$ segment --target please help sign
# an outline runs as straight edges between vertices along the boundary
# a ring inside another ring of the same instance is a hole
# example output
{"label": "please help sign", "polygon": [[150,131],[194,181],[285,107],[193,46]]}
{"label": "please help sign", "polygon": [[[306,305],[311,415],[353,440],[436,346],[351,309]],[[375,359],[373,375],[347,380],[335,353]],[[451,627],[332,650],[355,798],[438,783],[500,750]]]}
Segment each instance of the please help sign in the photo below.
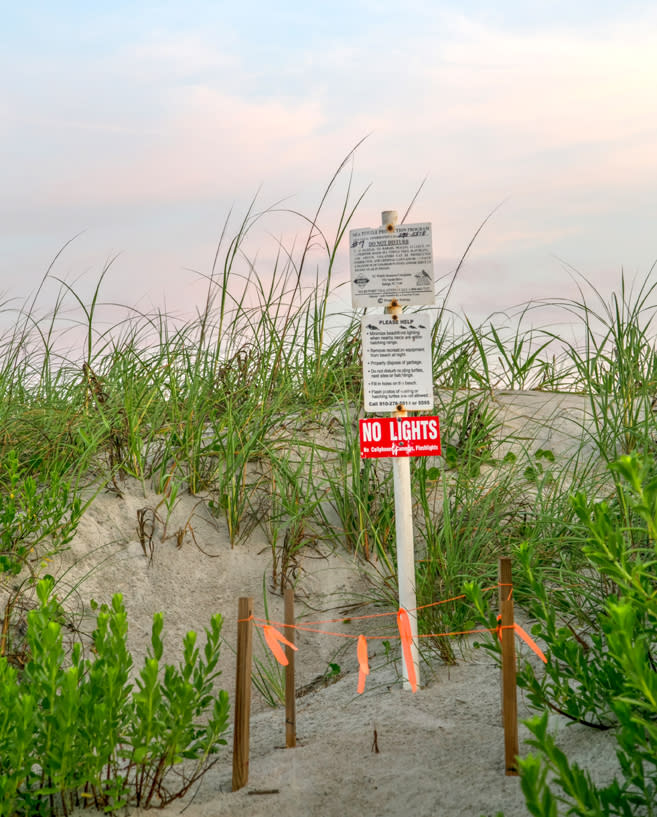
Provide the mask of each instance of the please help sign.
{"label": "please help sign", "polygon": [[359,420],[360,458],[431,456],[441,455],[439,420],[438,416],[415,417],[369,418]]}

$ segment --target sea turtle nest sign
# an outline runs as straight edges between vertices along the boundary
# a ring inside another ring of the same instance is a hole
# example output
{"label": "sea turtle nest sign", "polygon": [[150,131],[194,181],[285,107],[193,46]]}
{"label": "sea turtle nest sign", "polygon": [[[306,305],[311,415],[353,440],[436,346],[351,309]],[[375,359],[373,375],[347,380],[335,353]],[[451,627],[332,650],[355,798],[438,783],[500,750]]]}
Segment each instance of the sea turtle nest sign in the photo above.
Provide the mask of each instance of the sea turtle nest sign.
{"label": "sea turtle nest sign", "polygon": [[393,296],[401,306],[416,305],[429,305],[435,303],[431,223],[419,223],[399,226],[392,231],[385,227],[355,229],[350,231],[350,265],[352,289],[352,303],[354,307],[385,307]]}

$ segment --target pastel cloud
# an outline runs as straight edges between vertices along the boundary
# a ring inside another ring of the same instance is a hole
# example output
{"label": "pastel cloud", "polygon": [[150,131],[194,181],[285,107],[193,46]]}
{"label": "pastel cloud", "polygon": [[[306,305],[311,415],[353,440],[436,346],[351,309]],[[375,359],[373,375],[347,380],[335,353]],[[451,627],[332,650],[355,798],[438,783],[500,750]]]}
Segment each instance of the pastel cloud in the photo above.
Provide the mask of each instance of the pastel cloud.
{"label": "pastel cloud", "polygon": [[[358,224],[377,224],[381,208],[406,206],[423,177],[430,175],[412,217],[433,220],[442,255],[457,258],[481,220],[499,203],[506,200],[472,250],[472,271],[478,258],[504,266],[514,252],[561,253],[595,225],[599,233],[615,209],[642,206],[657,180],[657,109],[654,104],[657,69],[657,19],[645,13],[632,20],[593,23],[588,27],[512,28],[436,8],[436,3],[410,2],[404,12],[375,3],[356,4],[352,18],[345,9],[326,17],[326,31],[308,28],[306,37],[291,34],[277,47],[278,29],[267,41],[267,20],[259,22],[259,38],[249,39],[248,19],[239,26],[229,15],[222,26],[196,25],[192,11],[181,31],[161,25],[136,28],[124,42],[115,31],[107,48],[59,58],[33,55],[22,65],[18,84],[0,101],[0,149],[12,158],[0,200],[3,229],[16,236],[47,219],[58,224],[65,238],[90,224],[111,224],[120,247],[129,247],[128,230],[147,232],[139,218],[156,220],[165,208],[185,208],[186,221],[202,223],[206,238],[178,237],[179,253],[195,266],[199,246],[208,251],[210,226],[198,214],[204,208],[245,207],[261,184],[263,203],[294,195],[293,205],[308,212],[318,200],[333,170],[359,138],[373,132],[356,157],[354,191],[373,181],[373,191],[358,211]],[[590,252],[608,252],[605,235]],[[89,33],[92,45],[102,26]],[[295,21],[282,11],[287,26]]]}
{"label": "pastel cloud", "polygon": [[[580,33],[510,33],[442,13],[442,37],[437,39],[435,26],[389,55],[373,38],[322,53],[303,51],[283,57],[271,70],[283,77],[280,92],[252,93],[265,69],[240,52],[240,42],[229,33],[218,46],[200,32],[151,36],[103,62],[117,84],[104,83],[101,99],[93,101],[93,89],[63,91],[42,124],[54,131],[64,127],[74,152],[81,156],[89,183],[80,187],[82,195],[103,188],[109,196],[141,193],[158,197],[167,191],[205,194],[220,173],[226,186],[248,189],[284,169],[293,190],[312,159],[320,179],[328,172],[317,160],[320,155],[339,156],[363,134],[375,130],[364,161],[366,169],[385,171],[386,157],[395,156],[416,177],[422,170],[481,189],[489,180],[497,184],[539,181],[550,186],[625,178],[630,185],[637,169],[657,162],[652,146],[657,128],[653,78],[657,75],[657,37],[640,23],[619,33],[594,31],[588,40]],[[107,170],[106,146],[117,152],[123,168]],[[85,152],[95,133],[117,138],[98,141],[99,153]],[[294,98],[284,91],[293,74],[301,93]],[[118,99],[132,86],[124,112]],[[576,163],[584,178],[573,178],[570,162]],[[39,161],[43,177],[48,175],[47,156]],[[144,102],[144,112],[132,116],[139,104],[133,97]],[[90,108],[92,115],[85,124],[83,113]],[[118,145],[122,133],[131,143]],[[82,104],[75,110],[74,91]],[[102,118],[102,105],[112,118]]]}

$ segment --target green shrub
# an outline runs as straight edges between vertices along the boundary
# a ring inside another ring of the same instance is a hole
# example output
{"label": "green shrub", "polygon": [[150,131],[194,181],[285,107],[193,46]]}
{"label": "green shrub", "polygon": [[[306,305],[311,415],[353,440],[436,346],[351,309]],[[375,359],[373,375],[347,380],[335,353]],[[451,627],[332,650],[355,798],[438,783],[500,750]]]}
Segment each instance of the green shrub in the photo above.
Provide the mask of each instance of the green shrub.
{"label": "green shrub", "polygon": [[39,607],[28,614],[28,660],[20,673],[0,656],[0,816],[52,814],[60,807],[66,815],[83,800],[110,812],[126,804],[139,806],[164,805],[181,796],[213,765],[227,727],[229,704],[226,691],[213,692],[220,646],[221,616],[213,615],[202,655],[196,644],[196,633],[188,632],[183,641],[183,657],[179,666],[161,666],[163,615],[154,614],[150,649],[134,685],[130,680],[133,661],[126,647],[127,618],[121,595],[116,593],[111,604],[97,607],[92,656],[87,659],[79,642],[67,657],[62,634],[63,610],[53,594],[53,579],[44,579],[37,584]]}
{"label": "green shrub", "polygon": [[[621,457],[609,467],[619,480],[619,501],[590,503],[582,492],[572,499],[573,506],[588,535],[583,549],[588,567],[579,574],[579,592],[570,595],[570,608],[568,617],[568,594],[562,588],[558,616],[550,602],[555,590],[547,586],[526,550],[522,554],[525,577],[536,594],[531,612],[539,620],[533,631],[546,641],[548,664],[541,678],[527,665],[518,680],[528,689],[531,702],[538,707],[548,706],[577,721],[614,730],[620,773],[609,785],[596,786],[588,772],[570,762],[548,731],[547,712],[530,720],[527,724],[533,736],[528,742],[537,752],[519,762],[522,786],[529,811],[537,817],[554,817],[563,805],[565,813],[590,817],[620,815],[653,815],[657,813],[657,664],[654,656],[657,641],[657,478],[652,460],[634,454]],[[586,620],[586,629],[575,627]]]}

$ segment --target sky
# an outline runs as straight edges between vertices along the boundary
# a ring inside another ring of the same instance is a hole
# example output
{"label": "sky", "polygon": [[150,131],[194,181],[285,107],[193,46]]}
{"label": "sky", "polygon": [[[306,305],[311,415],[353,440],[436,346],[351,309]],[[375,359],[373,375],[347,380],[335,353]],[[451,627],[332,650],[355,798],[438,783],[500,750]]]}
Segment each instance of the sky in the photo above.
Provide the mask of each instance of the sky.
{"label": "sky", "polygon": [[[35,291],[50,263],[66,244],[50,272],[88,298],[107,262],[112,261],[100,297],[143,309],[191,315],[200,306],[222,228],[236,230],[255,198],[255,211],[287,208],[312,216],[337,168],[359,142],[319,217],[321,228],[333,237],[349,183],[354,203],[363,192],[350,226],[378,226],[382,209],[405,212],[422,186],[406,221],[432,223],[436,277],[449,276],[482,221],[492,214],[475,241],[450,296],[449,307],[476,320],[531,300],[577,296],[578,275],[584,276],[604,295],[618,288],[621,274],[642,280],[657,259],[657,8],[655,2],[590,0],[407,1],[336,0],[332,3],[186,0],[182,2],[70,1],[3,3],[0,47],[0,295],[19,301]],[[302,219],[277,212],[263,215],[246,248],[263,270],[271,267],[278,242],[303,244],[308,226]],[[348,309],[348,253],[343,243],[334,275]],[[54,305],[58,287],[54,280],[41,291],[39,304],[45,309]]]}

